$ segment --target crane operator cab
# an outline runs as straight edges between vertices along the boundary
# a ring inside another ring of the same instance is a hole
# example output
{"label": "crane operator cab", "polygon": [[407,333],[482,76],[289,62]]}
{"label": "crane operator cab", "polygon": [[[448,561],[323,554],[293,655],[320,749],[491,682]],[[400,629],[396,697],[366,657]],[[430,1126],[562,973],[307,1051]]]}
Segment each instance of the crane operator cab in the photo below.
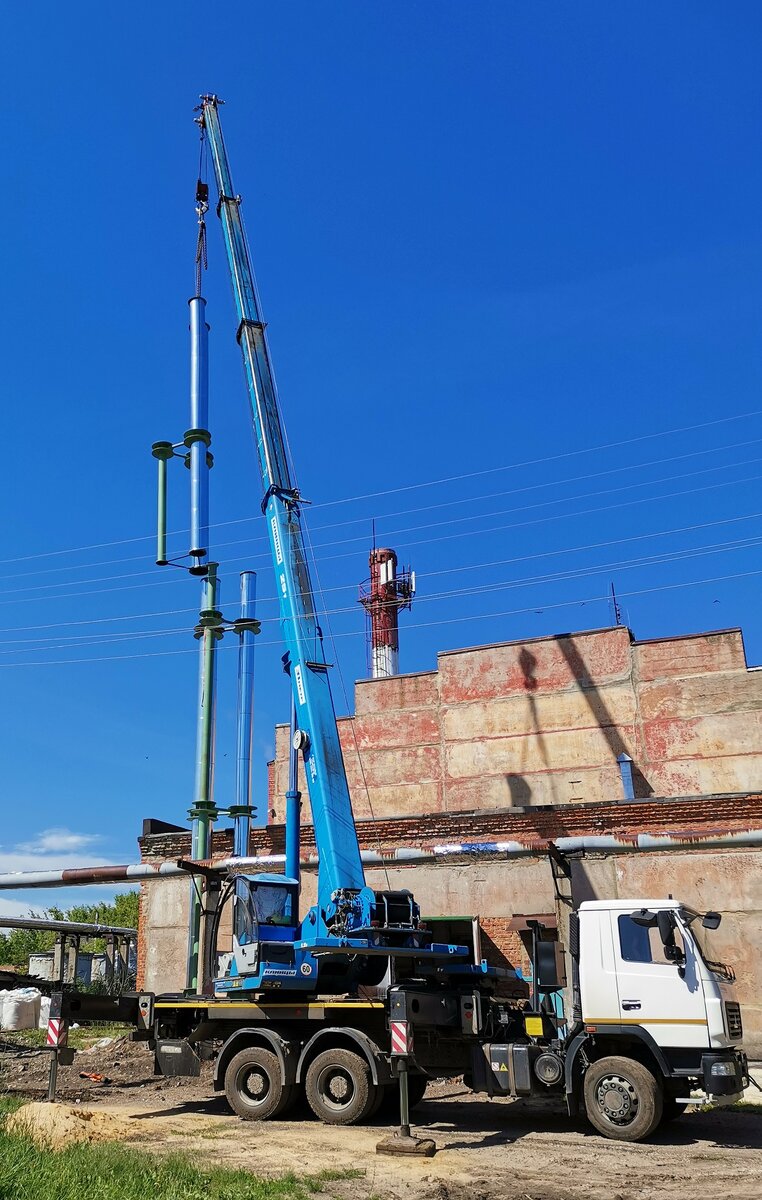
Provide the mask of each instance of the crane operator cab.
{"label": "crane operator cab", "polygon": [[[319,986],[325,995],[354,990],[360,985],[378,986],[390,964],[381,939],[380,921],[405,918],[399,925],[399,937],[413,937],[410,914],[413,903],[410,893],[375,893],[370,889],[348,893],[345,904],[355,903],[363,916],[362,902],[372,898],[374,919],[378,919],[378,944],[372,946],[366,930],[361,930],[349,953],[353,940],[347,936],[331,936],[320,927],[321,914],[316,906],[310,909],[302,921],[299,916],[299,880],[276,873],[236,874],[230,877],[215,914],[209,944],[213,959],[209,969],[215,975],[214,990],[217,995],[275,991],[315,992]],[[232,949],[226,952],[217,944],[223,913],[232,902]],[[444,958],[461,948],[439,947]],[[336,894],[337,912],[344,896]],[[430,934],[421,933],[421,939],[430,942]]]}
{"label": "crane operator cab", "polygon": [[232,899],[232,951],[223,977],[215,981],[215,991],[237,990],[244,986],[249,989],[255,981],[263,987],[266,975],[271,987],[279,976],[282,981],[296,974],[294,945],[299,933],[298,911],[299,881],[277,874],[261,873],[253,875],[238,874],[231,881],[227,899]]}

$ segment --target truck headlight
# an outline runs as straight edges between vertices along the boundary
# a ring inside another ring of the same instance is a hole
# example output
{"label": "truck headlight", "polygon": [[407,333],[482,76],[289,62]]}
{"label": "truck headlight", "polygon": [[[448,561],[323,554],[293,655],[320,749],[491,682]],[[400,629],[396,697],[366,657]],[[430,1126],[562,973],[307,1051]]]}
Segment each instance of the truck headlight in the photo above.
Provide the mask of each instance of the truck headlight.
{"label": "truck headlight", "polygon": [[710,1072],[712,1076],[735,1076],[736,1072],[736,1064],[732,1061],[720,1061],[712,1064]]}

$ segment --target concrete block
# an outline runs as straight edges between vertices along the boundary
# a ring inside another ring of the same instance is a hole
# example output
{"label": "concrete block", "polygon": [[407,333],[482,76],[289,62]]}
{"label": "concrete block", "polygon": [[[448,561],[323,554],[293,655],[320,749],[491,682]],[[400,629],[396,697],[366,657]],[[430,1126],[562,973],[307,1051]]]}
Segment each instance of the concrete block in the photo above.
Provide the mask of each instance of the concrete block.
{"label": "concrete block", "polygon": [[[448,862],[423,863],[417,866],[388,868],[390,886],[410,889],[430,916],[467,916],[512,917],[517,913],[546,912],[553,910],[553,892],[551,875],[545,860],[484,860],[459,864]],[[387,887],[384,872],[375,868],[366,872],[372,887]]]}
{"label": "concrete block", "polygon": [[478,811],[493,808],[579,803],[596,803],[622,799],[622,788],[618,766],[579,768],[568,771],[528,771],[454,779],[446,777],[444,785],[444,803],[447,811],[470,810]]}
{"label": "concrete block", "polygon": [[146,884],[143,891],[142,914],[145,923],[140,935],[145,939],[144,988],[149,991],[162,992],[180,991],[185,987],[187,954],[187,933],[189,914],[189,885],[187,880],[179,879]]}
{"label": "concrete block", "polygon": [[358,717],[371,713],[382,712],[392,713],[406,709],[420,709],[438,703],[438,677],[436,671],[416,674],[395,676],[387,679],[369,680],[359,680],[355,686],[355,712]]}
{"label": "concrete block", "polygon": [[646,772],[656,795],[669,796],[712,794],[758,791],[762,780],[762,760],[758,754],[737,756],[729,755],[720,758],[682,759],[647,766]]}
{"label": "concrete block", "polygon": [[516,642],[439,655],[440,695],[442,703],[452,704],[467,700],[485,699],[530,691],[554,691],[568,688],[597,687],[617,679],[625,679],[630,672],[630,643],[628,631],[623,628],[592,633],[548,638],[522,643]]}
{"label": "concrete block", "polygon": [[610,766],[622,747],[634,756],[635,742],[633,726],[625,726],[612,737],[610,731],[592,728],[547,733],[541,736],[525,737],[496,737],[474,742],[462,742],[446,745],[446,767],[448,775],[454,778],[495,774],[523,774],[534,771],[580,769],[593,766]]}
{"label": "concrete block", "polygon": [[441,779],[440,750],[438,746],[426,746],[422,747],[404,747],[388,750],[382,749],[366,750],[362,757],[362,764],[366,779],[373,782],[374,786],[385,786],[432,781],[437,782]]}
{"label": "concrete block", "polygon": [[635,698],[630,682],[592,689],[547,693],[533,692],[442,707],[442,724],[444,737],[448,742],[503,735],[528,736],[539,732],[568,731],[596,727],[613,727],[633,724],[636,714]]}
{"label": "concrete block", "polygon": [[[700,911],[715,909],[725,913],[762,913],[762,872],[760,868],[760,852],[753,850],[710,850],[698,848],[691,852],[666,852],[620,855],[615,858],[618,896],[639,896],[657,898],[672,894],[682,902]],[[762,923],[758,935],[762,943]]]}
{"label": "concrete block", "polygon": [[734,713],[762,709],[762,671],[741,671],[696,675],[683,678],[673,678],[642,682],[639,691],[640,716],[646,721],[657,719],[688,719],[722,713]]}
{"label": "concrete block", "polygon": [[701,634],[691,637],[634,642],[633,654],[638,676],[642,682],[668,676],[685,676],[723,671],[738,671],[747,668],[741,630],[730,630],[707,634]]}
{"label": "concrete block", "polygon": [[746,754],[758,755],[762,746],[762,710],[754,711],[714,714],[687,720],[665,719],[643,722],[642,736],[647,760],[660,761],[688,758],[710,758]]}
{"label": "concrete block", "polygon": [[370,748],[399,747],[432,744],[438,743],[440,738],[438,710],[434,709],[415,709],[367,714],[357,717],[354,723],[354,729],[360,751]]}
{"label": "concrete block", "polygon": [[352,804],[356,819],[383,819],[388,817],[442,812],[444,808],[443,786],[437,779],[413,783],[393,783],[387,786],[377,786],[371,783],[366,790],[363,786],[352,789]]}

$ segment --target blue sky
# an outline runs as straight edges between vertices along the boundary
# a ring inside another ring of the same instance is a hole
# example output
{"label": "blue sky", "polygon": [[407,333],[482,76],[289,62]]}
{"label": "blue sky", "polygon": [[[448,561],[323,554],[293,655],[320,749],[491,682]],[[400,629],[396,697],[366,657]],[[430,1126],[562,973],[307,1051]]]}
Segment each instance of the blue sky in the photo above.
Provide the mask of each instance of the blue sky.
{"label": "blue sky", "polygon": [[[134,859],[143,816],[181,822],[192,799],[196,657],[191,633],[199,585],[153,569],[154,439],[180,437],[187,423],[187,299],[192,291],[197,133],[191,112],[201,90],[225,97],[223,122],[258,276],[300,488],[315,503],[309,519],[344,688],[365,673],[364,626],[355,591],[365,574],[371,524],[418,571],[419,599],[403,620],[402,669],[433,668],[438,649],[610,624],[606,593],[613,579],[636,637],[658,636],[742,624],[750,663],[762,662],[759,592],[762,453],[760,87],[762,13],[757,3],[457,3],[337,2],[219,6],[94,4],[17,6],[5,17],[3,154],[4,575],[0,588],[0,717],[4,734],[4,809],[0,870]],[[287,703],[231,298],[216,219],[212,219],[206,292],[212,335],[213,516],[226,612],[234,616],[238,570],[257,568],[263,625],[257,663],[257,788],[264,813],[264,766]],[[217,801],[231,797],[235,654],[229,639],[221,655]],[[74,894],[2,894],[0,912],[74,900]],[[185,479],[176,472],[171,527],[185,527]]]}

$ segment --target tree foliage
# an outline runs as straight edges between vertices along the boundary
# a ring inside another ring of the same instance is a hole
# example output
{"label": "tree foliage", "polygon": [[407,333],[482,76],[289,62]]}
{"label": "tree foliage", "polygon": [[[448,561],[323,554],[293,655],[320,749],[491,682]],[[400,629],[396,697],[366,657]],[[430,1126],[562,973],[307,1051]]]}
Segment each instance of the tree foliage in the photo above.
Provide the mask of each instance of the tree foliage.
{"label": "tree foliage", "polygon": [[[139,892],[131,891],[116,895],[113,902],[94,905],[76,905],[66,910],[52,906],[47,912],[30,912],[30,916],[42,919],[49,917],[54,920],[66,920],[81,923],[95,923],[136,929],[138,921]],[[16,967],[27,970],[30,955],[52,950],[55,944],[56,936],[54,931],[15,929],[0,933],[0,965]],[[101,938],[82,940],[82,949],[98,953],[105,948],[105,941]]]}

